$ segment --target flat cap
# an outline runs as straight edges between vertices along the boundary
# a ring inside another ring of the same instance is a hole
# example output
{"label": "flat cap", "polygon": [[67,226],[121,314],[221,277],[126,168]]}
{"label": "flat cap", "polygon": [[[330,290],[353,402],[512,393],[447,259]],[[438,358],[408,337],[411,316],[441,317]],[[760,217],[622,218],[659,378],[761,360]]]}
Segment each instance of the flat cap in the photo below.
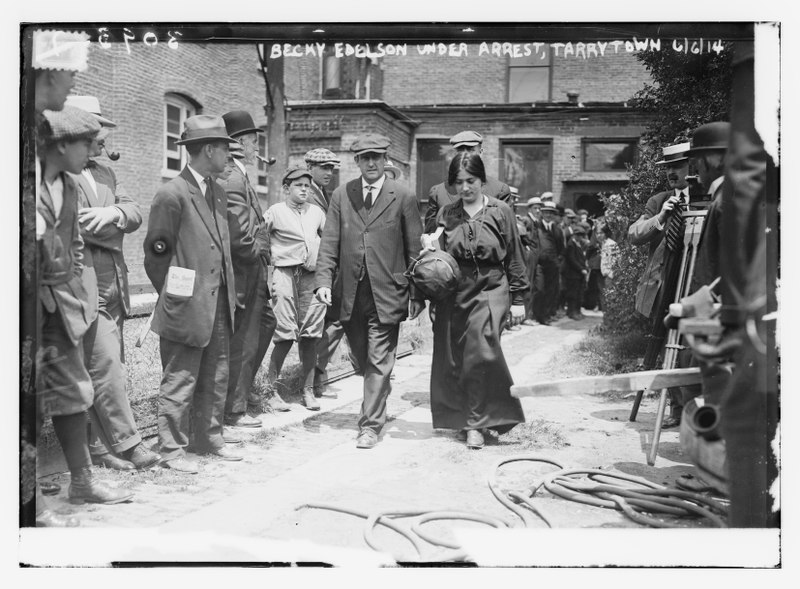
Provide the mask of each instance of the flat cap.
{"label": "flat cap", "polygon": [[96,117],[102,126],[111,128],[116,127],[116,124],[102,115],[99,100],[93,96],[88,96],[68,95],[65,104],[79,108],[92,114]]}
{"label": "flat cap", "polygon": [[572,230],[573,234],[578,235],[585,235],[587,234],[586,229],[581,225],[579,224],[574,226],[573,225]]}
{"label": "flat cap", "polygon": [[564,215],[571,218],[576,217],[576,216],[575,212],[571,209],[568,208],[564,210]]}
{"label": "flat cap", "polygon": [[475,131],[467,130],[458,133],[450,138],[450,142],[455,149],[461,146],[474,146],[481,145],[483,141],[483,136]]}
{"label": "flat cap", "polygon": [[341,164],[339,157],[331,151],[325,148],[316,148],[307,152],[304,156],[304,161],[310,164],[319,164],[317,165],[331,164],[337,167]]}
{"label": "flat cap", "polygon": [[283,175],[282,182],[283,185],[289,184],[291,181],[301,177],[307,177],[311,179],[311,174],[308,169],[300,166],[290,166]]}
{"label": "flat cap", "polygon": [[92,139],[100,132],[101,126],[94,115],[76,107],[65,105],[61,111],[44,110],[43,114],[49,125],[49,133],[46,137],[46,142],[51,143],[61,141],[74,141],[87,138]]}
{"label": "flat cap", "polygon": [[541,198],[536,196],[532,197],[527,200],[527,204],[528,206],[537,205],[542,206],[543,202]]}
{"label": "flat cap", "polygon": [[355,155],[372,152],[375,153],[386,153],[391,143],[389,138],[379,134],[372,133],[368,133],[358,137],[350,147],[350,151],[354,152]]}
{"label": "flat cap", "polygon": [[207,115],[203,114],[190,117],[184,122],[184,130],[180,139],[175,143],[181,145],[193,143],[207,143],[217,141],[227,141],[234,144],[239,142],[229,136],[223,118],[215,115]]}
{"label": "flat cap", "polygon": [[39,70],[58,70],[82,72],[88,69],[88,53],[90,42],[89,36],[84,32],[80,32],[56,30],[35,30],[33,34],[32,57],[32,68]]}

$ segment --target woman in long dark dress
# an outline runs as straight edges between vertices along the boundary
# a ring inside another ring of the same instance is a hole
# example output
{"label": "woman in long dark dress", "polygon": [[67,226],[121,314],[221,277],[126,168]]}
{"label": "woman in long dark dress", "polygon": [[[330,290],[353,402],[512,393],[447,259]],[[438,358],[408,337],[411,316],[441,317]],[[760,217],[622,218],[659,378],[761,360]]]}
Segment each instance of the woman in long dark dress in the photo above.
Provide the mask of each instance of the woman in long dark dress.
{"label": "woman in long dark dress", "polygon": [[516,318],[524,316],[523,298],[528,286],[520,241],[513,212],[508,205],[481,192],[487,178],[480,155],[461,152],[452,160],[447,181],[457,189],[460,199],[440,211],[437,223],[444,229],[439,239],[439,246],[458,261],[462,275],[457,291],[448,298],[435,304],[434,343],[431,383],[431,404],[433,427],[466,430],[467,447],[480,448],[484,443],[483,431],[489,428],[503,434],[525,419],[519,400],[510,396],[510,387],[513,383],[500,343],[500,335],[511,300],[512,315]]}

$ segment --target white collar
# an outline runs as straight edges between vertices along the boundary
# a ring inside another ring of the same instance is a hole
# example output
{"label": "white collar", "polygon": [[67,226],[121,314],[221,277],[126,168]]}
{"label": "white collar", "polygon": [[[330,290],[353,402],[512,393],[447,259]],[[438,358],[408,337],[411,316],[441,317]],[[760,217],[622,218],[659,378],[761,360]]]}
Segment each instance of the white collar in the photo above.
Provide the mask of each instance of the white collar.
{"label": "white collar", "polygon": [[187,164],[187,167],[192,174],[200,188],[201,192],[205,195],[206,189],[205,177],[201,176],[190,164]]}
{"label": "white collar", "polygon": [[362,183],[362,194],[365,193],[369,186],[372,186],[374,190],[373,195],[373,199],[376,198],[381,191],[384,183],[386,179],[386,175],[382,175],[375,183],[371,184],[367,183],[363,176],[361,177]]}

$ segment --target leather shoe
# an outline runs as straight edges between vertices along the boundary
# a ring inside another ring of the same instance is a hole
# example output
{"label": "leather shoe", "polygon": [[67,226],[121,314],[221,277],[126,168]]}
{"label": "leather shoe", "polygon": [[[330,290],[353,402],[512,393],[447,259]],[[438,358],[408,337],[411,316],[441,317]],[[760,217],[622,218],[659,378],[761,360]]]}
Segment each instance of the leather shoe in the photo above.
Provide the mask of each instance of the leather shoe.
{"label": "leather shoe", "polygon": [[291,406],[284,401],[276,392],[267,400],[267,406],[271,411],[286,412],[291,411]]}
{"label": "leather shoe", "polygon": [[314,411],[319,411],[321,407],[314,394],[312,387],[306,387],[303,391],[303,403],[305,407],[309,410]]}
{"label": "leather shoe", "polygon": [[365,429],[360,432],[357,438],[356,447],[363,449],[370,449],[374,447],[378,442],[378,435],[371,430]]}
{"label": "leather shoe", "polygon": [[73,504],[95,503],[102,504],[115,504],[131,500],[133,497],[133,493],[127,490],[123,489],[114,488],[103,481],[94,479],[91,467],[84,467],[77,473],[71,474],[71,482],[68,491],[69,502]]}
{"label": "leather shoe", "polygon": [[181,472],[191,474],[197,474],[199,471],[196,463],[184,458],[174,458],[176,459],[166,460],[161,463],[162,467]]}
{"label": "leather shoe", "polygon": [[226,444],[238,445],[242,445],[244,443],[242,439],[237,436],[229,431],[223,430],[222,436],[223,440]]}
{"label": "leather shoe", "polygon": [[55,495],[61,492],[61,487],[58,483],[47,481],[38,481],[37,483],[40,492],[44,495]]}
{"label": "leather shoe", "polygon": [[74,517],[66,516],[62,516],[48,509],[46,509],[36,516],[36,527],[76,527],[80,526],[80,521]]}
{"label": "leather shoe", "polygon": [[139,443],[128,451],[126,453],[126,457],[134,466],[137,470],[141,470],[149,468],[157,464],[161,459],[160,455],[150,450],[141,443]]}
{"label": "leather shoe", "polygon": [[231,427],[258,428],[261,427],[262,423],[261,419],[248,415],[245,413],[240,413],[238,414],[232,414],[225,417],[224,424]]}
{"label": "leather shoe", "polygon": [[208,453],[208,455],[217,457],[225,461],[242,461],[243,457],[237,453],[233,452],[225,447],[223,447]]}
{"label": "leather shoe", "polygon": [[131,471],[137,469],[133,462],[119,457],[110,453],[95,455],[94,453],[91,457],[92,464],[110,469],[121,471]]}
{"label": "leather shoe", "polygon": [[680,425],[681,421],[680,416],[671,416],[664,419],[662,423],[662,429],[667,429],[676,427]]}
{"label": "leather shoe", "polygon": [[480,431],[476,430],[467,430],[466,444],[468,448],[477,449],[481,449],[484,445],[484,436]]}

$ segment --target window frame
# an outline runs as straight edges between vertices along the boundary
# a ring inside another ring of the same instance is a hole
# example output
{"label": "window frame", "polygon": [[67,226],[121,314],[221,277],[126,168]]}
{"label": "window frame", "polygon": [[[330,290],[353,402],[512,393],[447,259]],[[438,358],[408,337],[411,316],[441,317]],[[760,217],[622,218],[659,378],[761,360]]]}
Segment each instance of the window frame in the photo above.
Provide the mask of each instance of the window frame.
{"label": "window frame", "polygon": [[[546,68],[548,73],[547,91],[547,95],[544,102],[552,102],[553,76],[553,52],[548,48],[548,57],[541,65],[532,65],[528,63],[515,65],[515,58],[507,57],[506,76],[506,103],[511,104],[517,104],[521,101],[511,102],[511,69],[523,69]],[[530,101],[522,101],[522,103],[533,103],[537,102],[535,99]]]}
{"label": "window frame", "polygon": [[[180,109],[179,129],[183,130],[186,119],[199,113],[199,107],[187,98],[177,93],[168,93],[164,95],[163,126],[163,135],[162,177],[171,179],[179,175],[181,171],[188,162],[188,156],[186,151],[183,147],[179,145],[177,151],[168,150],[168,137],[174,137],[180,140],[180,132],[176,135],[168,130],[168,107],[172,106]],[[168,167],[168,159],[178,159],[180,163],[178,170],[174,170]]]}
{"label": "window frame", "polygon": [[632,137],[627,136],[623,137],[585,137],[581,138],[581,173],[621,173],[627,171],[627,167],[619,169],[588,169],[586,166],[586,145],[591,144],[604,143],[608,144],[613,143],[623,143],[630,144],[633,148],[633,157],[630,165],[636,165],[638,154],[639,137]]}

